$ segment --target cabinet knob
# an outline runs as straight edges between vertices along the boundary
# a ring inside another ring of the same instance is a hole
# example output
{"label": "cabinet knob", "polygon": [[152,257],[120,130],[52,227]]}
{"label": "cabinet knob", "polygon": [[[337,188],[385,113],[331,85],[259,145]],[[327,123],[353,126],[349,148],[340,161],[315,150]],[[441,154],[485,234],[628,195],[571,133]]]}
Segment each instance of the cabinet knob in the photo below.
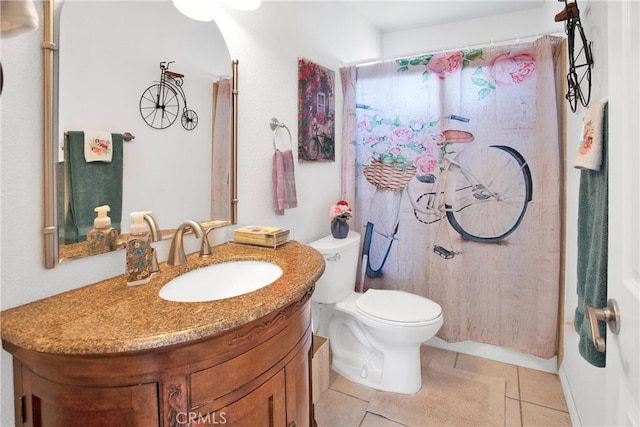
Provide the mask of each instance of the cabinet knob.
{"label": "cabinet knob", "polygon": [[295,421],[291,421],[288,425],[288,427],[296,427],[296,423]]}

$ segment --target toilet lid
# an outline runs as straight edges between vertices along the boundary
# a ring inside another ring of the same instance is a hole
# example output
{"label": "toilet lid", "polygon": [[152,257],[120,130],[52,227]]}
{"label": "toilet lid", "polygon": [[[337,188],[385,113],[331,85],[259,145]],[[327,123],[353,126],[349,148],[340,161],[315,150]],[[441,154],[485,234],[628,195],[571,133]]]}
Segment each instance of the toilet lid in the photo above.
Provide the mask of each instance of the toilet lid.
{"label": "toilet lid", "polygon": [[363,313],[377,318],[390,321],[411,323],[429,321],[437,318],[441,315],[442,311],[441,307],[436,303],[424,297],[402,291],[392,290],[384,290],[368,289],[356,302],[356,308]]}

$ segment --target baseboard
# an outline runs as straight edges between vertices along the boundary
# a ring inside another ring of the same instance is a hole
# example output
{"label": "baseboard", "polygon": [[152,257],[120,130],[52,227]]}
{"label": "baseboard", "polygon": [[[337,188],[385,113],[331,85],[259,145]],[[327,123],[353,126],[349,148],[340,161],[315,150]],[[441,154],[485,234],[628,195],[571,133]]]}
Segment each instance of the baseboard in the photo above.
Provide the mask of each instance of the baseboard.
{"label": "baseboard", "polygon": [[582,425],[580,421],[575,403],[564,368],[561,366],[558,373],[569,414],[571,421],[571,425],[574,427],[581,427]]}
{"label": "baseboard", "polygon": [[553,357],[549,359],[544,359],[493,345],[468,341],[451,343],[445,341],[437,337],[434,337],[424,344],[427,345],[447,350],[498,361],[514,365],[556,374],[558,373],[557,364],[557,357]]}

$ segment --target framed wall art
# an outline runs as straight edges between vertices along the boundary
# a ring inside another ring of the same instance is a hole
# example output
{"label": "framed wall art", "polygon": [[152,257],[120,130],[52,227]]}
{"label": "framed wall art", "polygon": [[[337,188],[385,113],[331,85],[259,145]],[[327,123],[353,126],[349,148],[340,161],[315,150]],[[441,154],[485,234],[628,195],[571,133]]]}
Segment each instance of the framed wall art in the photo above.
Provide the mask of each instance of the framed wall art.
{"label": "framed wall art", "polygon": [[300,162],[318,162],[335,161],[335,108],[334,101],[335,79],[335,72],[303,58],[298,58],[299,95],[298,106],[298,158]]}

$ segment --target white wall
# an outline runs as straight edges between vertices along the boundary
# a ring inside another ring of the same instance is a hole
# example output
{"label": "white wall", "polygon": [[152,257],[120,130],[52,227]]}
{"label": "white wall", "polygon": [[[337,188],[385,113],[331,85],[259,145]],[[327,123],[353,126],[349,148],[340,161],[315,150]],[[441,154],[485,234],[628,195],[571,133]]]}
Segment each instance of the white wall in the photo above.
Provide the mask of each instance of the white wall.
{"label": "white wall", "polygon": [[407,54],[431,52],[469,47],[480,45],[488,46],[492,43],[499,44],[505,41],[515,42],[519,39],[523,41],[530,38],[549,33],[563,32],[563,24],[554,22],[554,15],[563,8],[555,2],[547,2],[541,7],[527,10],[522,12],[499,15],[447,24],[385,34],[383,40],[383,50],[385,57],[394,57]]}

